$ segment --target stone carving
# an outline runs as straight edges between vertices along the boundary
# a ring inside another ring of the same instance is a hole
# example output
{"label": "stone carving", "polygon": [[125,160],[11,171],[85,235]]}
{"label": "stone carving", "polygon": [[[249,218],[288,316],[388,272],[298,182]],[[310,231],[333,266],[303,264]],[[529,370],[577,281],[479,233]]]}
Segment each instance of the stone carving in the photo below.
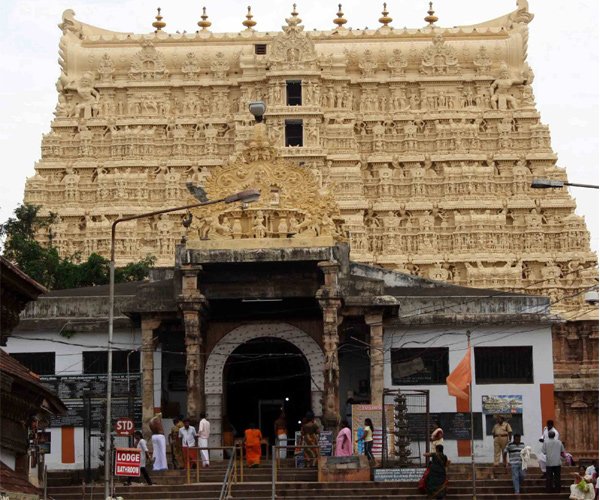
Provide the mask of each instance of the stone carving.
{"label": "stone carving", "polygon": [[189,80],[195,79],[199,76],[201,69],[200,64],[196,56],[193,52],[188,52],[185,57],[184,63],[181,68],[181,72],[184,74],[184,79]]}
{"label": "stone carving", "polygon": [[421,62],[421,73],[428,75],[451,75],[460,73],[460,67],[455,49],[445,43],[444,37],[440,34],[436,34],[433,39],[432,45],[424,51]]}
{"label": "stone carving", "polygon": [[405,70],[408,65],[408,61],[400,49],[394,49],[392,54],[387,62],[387,66],[390,70],[392,76],[401,76],[405,74]]}
{"label": "stone carving", "polygon": [[478,76],[487,75],[490,73],[492,62],[489,56],[486,48],[482,45],[479,49],[476,57],[473,62],[476,68],[476,73]]}
{"label": "stone carving", "polygon": [[373,54],[368,48],[365,52],[358,65],[361,71],[363,77],[370,78],[374,76],[377,69],[377,63]]}
{"label": "stone carving", "polygon": [[225,55],[221,52],[217,52],[217,53],[211,63],[210,68],[213,75],[214,79],[218,80],[222,80],[227,78],[227,73],[230,67],[230,65]]}
{"label": "stone carving", "polygon": [[303,31],[304,27],[300,25],[301,21],[294,7],[291,17],[286,19],[287,26],[283,26],[283,33],[278,34],[274,39],[271,45],[268,59],[272,69],[276,70],[281,69],[307,69],[316,67],[317,57],[314,44],[310,39]]}
{"label": "stone carving", "polygon": [[135,81],[162,80],[168,77],[169,73],[164,60],[164,56],[157,51],[152,42],[148,41],[142,42],[142,49],[134,55],[132,63],[128,75],[130,79]]}
{"label": "stone carving", "polygon": [[112,81],[114,70],[115,72],[114,65],[112,59],[108,53],[104,53],[98,66],[97,70],[99,77],[100,81],[107,82]]}
{"label": "stone carving", "polygon": [[499,77],[493,82],[490,88],[491,96],[491,103],[492,109],[504,110],[511,109],[515,109],[519,106],[517,100],[511,93],[511,89],[515,84],[524,83],[524,80],[518,80],[511,78],[508,66],[504,64],[501,68]]}
{"label": "stone carving", "polygon": [[72,105],[68,114],[79,118],[88,119],[97,115],[98,111],[99,93],[93,86],[94,76],[91,72],[85,72],[78,82],[73,82],[64,88],[67,90],[75,90],[75,99],[72,101]]}

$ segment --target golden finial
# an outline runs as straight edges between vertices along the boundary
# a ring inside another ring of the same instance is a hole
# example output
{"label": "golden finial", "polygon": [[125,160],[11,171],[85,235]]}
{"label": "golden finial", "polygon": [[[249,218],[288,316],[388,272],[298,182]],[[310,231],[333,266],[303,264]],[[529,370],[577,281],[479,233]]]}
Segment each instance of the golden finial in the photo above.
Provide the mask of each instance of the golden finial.
{"label": "golden finial", "polygon": [[385,28],[386,27],[387,27],[389,23],[391,23],[393,19],[389,17],[389,13],[387,10],[387,3],[384,3],[383,6],[382,16],[383,17],[379,18],[379,22],[383,24]]}
{"label": "golden finial", "polygon": [[342,10],[342,3],[338,4],[338,11],[336,14],[337,18],[333,20],[333,23],[337,25],[339,29],[344,27],[342,26],[347,23],[347,21],[344,17],[343,18],[344,14]]}
{"label": "golden finial", "polygon": [[197,23],[199,27],[203,30],[205,30],[210,27],[212,23],[208,20],[208,16],[206,13],[206,7],[203,7],[203,12],[201,16],[201,20]]}
{"label": "golden finial", "polygon": [[438,21],[438,17],[434,15],[435,11],[433,9],[433,2],[429,2],[429,10],[427,11],[428,15],[423,19],[431,25]]}
{"label": "golden finial", "polygon": [[161,17],[161,7],[157,8],[157,14],[155,18],[157,20],[153,22],[152,25],[155,29],[156,34],[157,33],[163,29],[165,26],[166,28],[166,23],[162,21],[163,17],[162,15]]}
{"label": "golden finial", "polygon": [[249,30],[252,29],[257,23],[252,18],[254,17],[251,12],[251,6],[248,6],[248,12],[246,16],[246,20],[241,23],[245,26],[247,27],[245,28]]}

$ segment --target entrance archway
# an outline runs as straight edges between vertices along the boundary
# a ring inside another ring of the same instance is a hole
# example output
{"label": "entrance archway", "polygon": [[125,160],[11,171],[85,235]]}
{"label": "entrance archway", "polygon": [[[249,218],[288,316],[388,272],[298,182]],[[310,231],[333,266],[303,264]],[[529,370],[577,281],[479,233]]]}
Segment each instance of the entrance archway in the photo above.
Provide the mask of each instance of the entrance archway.
{"label": "entrance archway", "polygon": [[247,324],[236,328],[222,338],[214,347],[207,360],[205,372],[205,384],[206,406],[208,417],[212,421],[210,446],[220,446],[222,431],[221,423],[224,407],[224,379],[226,362],[237,348],[255,339],[268,338],[280,339],[291,344],[302,354],[308,365],[310,381],[310,400],[313,412],[318,416],[322,416],[322,396],[324,384],[324,355],[322,350],[314,339],[298,328],[286,323],[270,323],[266,324]]}
{"label": "entrance archway", "polygon": [[259,426],[263,435],[273,442],[274,434],[273,424],[280,412],[284,407],[290,435],[299,428],[298,422],[311,406],[310,387],[310,370],[307,360],[299,349],[288,341],[272,337],[263,337],[248,341],[236,348],[227,360],[224,369],[224,414],[239,434],[252,422]]}

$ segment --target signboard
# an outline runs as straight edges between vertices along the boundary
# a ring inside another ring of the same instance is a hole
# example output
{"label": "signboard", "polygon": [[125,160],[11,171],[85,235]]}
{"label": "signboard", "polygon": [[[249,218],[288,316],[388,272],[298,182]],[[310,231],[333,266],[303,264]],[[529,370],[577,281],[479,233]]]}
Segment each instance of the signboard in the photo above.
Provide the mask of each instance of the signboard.
{"label": "signboard", "polygon": [[115,448],[115,476],[126,477],[135,476],[133,477],[140,476],[141,458],[141,450],[137,448]]}
{"label": "signboard", "polygon": [[125,417],[121,417],[116,420],[114,428],[117,435],[122,436],[130,436],[134,434],[135,429],[135,425],[132,419]]}
{"label": "signboard", "polygon": [[374,469],[374,482],[418,482],[425,472],[426,468],[417,467],[415,468],[383,469]]}
{"label": "signboard", "polygon": [[[430,413],[429,420],[430,424],[436,421],[439,421],[444,432],[444,438],[452,440],[466,440],[471,439],[471,422],[470,413],[466,412],[442,412],[438,413]],[[426,428],[427,423],[424,413],[407,413],[408,426],[410,435],[413,441],[423,441],[430,438],[431,429]],[[482,417],[482,413],[473,413],[474,427],[474,439],[483,439]]]}
{"label": "signboard", "polygon": [[[40,376],[40,381],[52,391],[59,396],[67,408],[67,413],[51,417],[51,427],[69,426],[82,428],[87,420],[91,428],[102,429],[105,413],[106,389],[106,375],[98,375]],[[129,382],[126,374],[113,374],[113,388],[112,413],[115,418],[124,417],[132,418],[137,428],[141,427],[142,414],[141,409],[141,394],[140,373],[129,374]],[[130,409],[128,387],[131,388],[133,415]],[[89,401],[89,409],[85,406]]]}
{"label": "signboard", "polygon": [[333,431],[321,431],[319,435],[320,456],[333,456]]}
{"label": "signboard", "polygon": [[482,412],[486,415],[503,415],[523,414],[523,399],[522,395],[482,395]]}
{"label": "signboard", "polygon": [[37,445],[38,443],[40,453],[49,454],[51,453],[51,432],[47,432],[39,431],[37,434]]}
{"label": "signboard", "polygon": [[[365,454],[360,450],[362,441],[358,442],[359,429],[363,428],[365,419],[370,417],[375,428],[373,435],[373,455],[381,459],[383,438],[382,425],[382,405],[362,405],[352,405],[352,423],[353,441],[355,444],[354,452],[358,454]],[[385,404],[387,435],[388,440],[387,445],[388,455],[393,455],[394,451],[394,443],[393,439],[394,425],[394,404]]]}

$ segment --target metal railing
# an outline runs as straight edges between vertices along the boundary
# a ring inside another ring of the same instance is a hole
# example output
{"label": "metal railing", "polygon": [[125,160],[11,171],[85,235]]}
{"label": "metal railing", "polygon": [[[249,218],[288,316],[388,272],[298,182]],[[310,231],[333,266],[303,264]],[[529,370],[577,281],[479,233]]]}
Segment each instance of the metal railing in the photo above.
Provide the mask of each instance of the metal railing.
{"label": "metal railing", "polygon": [[310,449],[316,450],[318,460],[320,450],[319,445],[289,445],[285,446],[275,445],[272,448],[272,478],[271,499],[274,500],[277,498],[276,494],[276,490],[278,478],[278,474],[280,459],[278,451],[281,450],[287,450],[291,449],[294,450],[294,458],[299,450]]}
{"label": "metal railing", "polygon": [[[231,454],[226,471],[223,481],[223,483],[220,495],[220,500],[225,500],[233,498],[231,494],[232,485],[237,481],[237,453],[239,449],[241,453],[241,449],[237,446],[233,446],[231,449]],[[240,460],[241,462],[244,460]]]}
{"label": "metal railing", "polygon": [[191,466],[195,464],[196,476],[196,483],[200,482],[200,469],[202,464],[201,451],[207,451],[210,458],[210,450],[217,450],[221,451],[225,450],[229,450],[234,452],[235,447],[221,447],[195,446],[193,447],[188,447],[186,448],[193,451],[187,453],[186,458],[186,462],[185,466],[186,470],[187,484],[191,484],[191,472],[192,468]]}

